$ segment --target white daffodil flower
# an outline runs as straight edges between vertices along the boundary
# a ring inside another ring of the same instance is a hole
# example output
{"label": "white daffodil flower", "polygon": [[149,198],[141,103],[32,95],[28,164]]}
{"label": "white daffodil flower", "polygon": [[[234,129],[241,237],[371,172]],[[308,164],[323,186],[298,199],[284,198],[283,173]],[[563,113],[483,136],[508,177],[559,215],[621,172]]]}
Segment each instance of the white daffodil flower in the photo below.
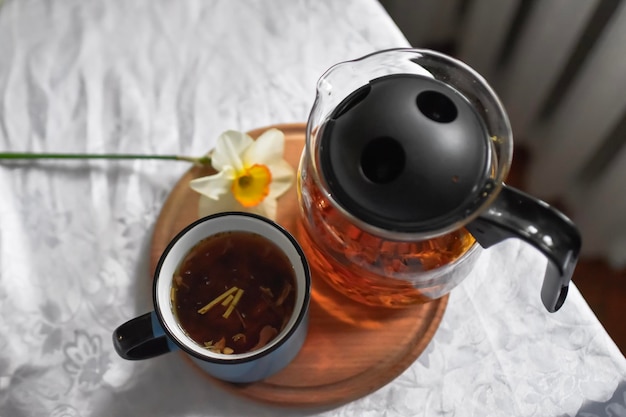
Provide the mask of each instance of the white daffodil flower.
{"label": "white daffodil flower", "polygon": [[288,162],[283,159],[284,145],[284,133],[273,128],[266,131],[255,140],[245,133],[231,130],[221,134],[211,155],[211,164],[218,173],[190,181],[191,188],[201,194],[198,213],[201,217],[223,211],[244,211],[256,213],[272,219],[276,218],[277,204],[276,200],[290,188],[294,180],[294,171]]}

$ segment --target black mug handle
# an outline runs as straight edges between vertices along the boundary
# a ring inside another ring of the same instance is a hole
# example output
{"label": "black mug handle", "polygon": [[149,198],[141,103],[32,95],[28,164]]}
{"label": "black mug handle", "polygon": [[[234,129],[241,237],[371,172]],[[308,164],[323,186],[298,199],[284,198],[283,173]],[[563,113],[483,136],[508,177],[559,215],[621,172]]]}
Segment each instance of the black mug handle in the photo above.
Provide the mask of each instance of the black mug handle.
{"label": "black mug handle", "polygon": [[147,359],[164,354],[176,349],[176,346],[167,337],[156,316],[154,311],[134,318],[119,326],[113,333],[113,344],[116,351],[122,358],[130,360],[138,360]]}
{"label": "black mug handle", "polygon": [[504,184],[494,203],[476,219],[466,226],[469,231],[482,247],[486,248],[510,237],[520,238],[540,250],[549,260],[545,274],[541,294],[541,298],[544,305],[549,312],[554,312],[560,309],[566,298],[569,284],[577,262],[581,245],[581,239],[580,234],[573,222],[562,213],[546,203]]}

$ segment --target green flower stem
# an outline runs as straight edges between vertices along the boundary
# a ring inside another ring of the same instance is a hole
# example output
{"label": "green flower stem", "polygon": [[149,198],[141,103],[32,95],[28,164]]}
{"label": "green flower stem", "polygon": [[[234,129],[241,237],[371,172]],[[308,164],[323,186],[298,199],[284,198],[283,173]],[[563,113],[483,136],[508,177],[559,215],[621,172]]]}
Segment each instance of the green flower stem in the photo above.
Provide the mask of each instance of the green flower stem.
{"label": "green flower stem", "polygon": [[98,159],[119,160],[132,159],[171,160],[191,162],[196,165],[205,166],[211,166],[211,159],[208,155],[201,157],[193,157],[173,155],[153,155],[131,154],[75,154],[53,153],[26,153],[0,152],[0,160],[28,160],[51,159],[70,159],[75,160]]}

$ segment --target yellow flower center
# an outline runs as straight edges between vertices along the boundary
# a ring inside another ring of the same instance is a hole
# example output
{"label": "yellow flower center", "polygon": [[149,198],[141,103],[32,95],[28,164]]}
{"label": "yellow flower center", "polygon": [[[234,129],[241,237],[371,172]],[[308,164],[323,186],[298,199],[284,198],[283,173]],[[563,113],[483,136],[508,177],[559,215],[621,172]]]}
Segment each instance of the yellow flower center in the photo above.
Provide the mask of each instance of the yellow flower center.
{"label": "yellow flower center", "polygon": [[269,193],[269,188],[272,178],[270,170],[267,166],[259,164],[255,164],[238,173],[232,184],[232,191],[236,200],[245,207],[252,207],[257,205],[262,202]]}

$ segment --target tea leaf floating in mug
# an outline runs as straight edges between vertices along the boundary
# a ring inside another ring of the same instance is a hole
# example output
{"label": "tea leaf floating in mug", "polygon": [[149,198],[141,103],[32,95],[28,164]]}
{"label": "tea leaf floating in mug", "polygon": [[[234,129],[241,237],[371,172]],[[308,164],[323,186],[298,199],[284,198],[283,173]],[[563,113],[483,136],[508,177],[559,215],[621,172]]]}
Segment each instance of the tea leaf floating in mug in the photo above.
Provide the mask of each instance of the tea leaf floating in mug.
{"label": "tea leaf floating in mug", "polygon": [[217,297],[209,303],[197,311],[198,313],[203,314],[204,314],[216,305],[238,290],[239,289],[235,286],[234,286]]}
{"label": "tea leaf floating in mug", "polygon": [[266,345],[269,341],[275,337],[278,333],[277,329],[269,325],[266,325],[261,329],[258,343],[250,350],[255,350],[260,348]]}
{"label": "tea leaf floating in mug", "polygon": [[222,306],[226,306],[230,303],[231,303],[234,298],[235,297],[231,294],[222,302]]}
{"label": "tea leaf floating in mug", "polygon": [[282,291],[276,303],[277,306],[281,306],[289,294],[289,293],[292,289],[292,286],[288,283],[287,282],[285,286],[284,286]]}
{"label": "tea leaf floating in mug", "polygon": [[244,290],[242,289],[238,289],[236,294],[235,294],[234,298],[223,315],[223,318],[228,318],[234,309],[243,294]]}

